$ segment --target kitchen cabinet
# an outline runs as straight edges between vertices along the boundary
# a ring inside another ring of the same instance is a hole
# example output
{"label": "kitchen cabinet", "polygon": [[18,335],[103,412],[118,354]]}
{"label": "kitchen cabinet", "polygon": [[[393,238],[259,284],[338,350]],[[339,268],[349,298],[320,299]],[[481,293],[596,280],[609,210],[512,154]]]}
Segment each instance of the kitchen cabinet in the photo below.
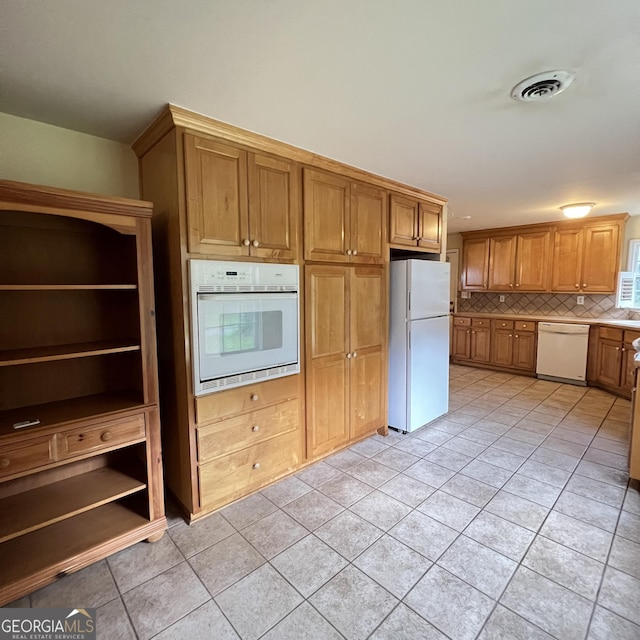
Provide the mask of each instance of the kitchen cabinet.
{"label": "kitchen cabinet", "polygon": [[635,351],[632,346],[632,342],[640,336],[640,332],[609,327],[599,327],[597,331],[595,355],[596,360],[595,371],[595,383],[628,397],[633,386],[634,376],[634,365],[633,358]]}
{"label": "kitchen cabinet", "polygon": [[596,219],[583,225],[556,229],[554,240],[553,260],[551,290],[555,292],[589,293],[615,293],[620,252],[620,242],[623,230],[624,220],[618,217],[614,219],[600,222]]}
{"label": "kitchen cabinet", "polygon": [[489,256],[489,247],[490,241],[488,237],[481,237],[479,238],[464,238],[463,242],[462,277],[462,290],[479,291],[487,290],[488,284]]}
{"label": "kitchen cabinet", "polygon": [[304,252],[306,260],[358,264],[384,264],[385,258],[387,204],[385,191],[373,186],[355,182],[336,174],[305,168],[304,173]]}
{"label": "kitchen cabinet", "polygon": [[0,592],[0,606],[142,540],[159,541],[165,529],[157,376],[153,281],[151,266],[151,203],[100,196],[0,180],[0,306],[3,315],[0,336]]}
{"label": "kitchen cabinet", "polygon": [[535,371],[536,361],[536,322],[493,319],[492,324],[491,346],[492,344],[491,364],[502,367],[514,368],[532,372]]}
{"label": "kitchen cabinet", "polygon": [[374,432],[386,423],[386,280],[384,270],[379,268],[313,265],[305,267],[307,335],[306,339],[307,383],[307,456],[314,457],[324,454],[352,440]]}
{"label": "kitchen cabinet", "polygon": [[542,231],[541,232],[521,233],[512,235],[491,237],[489,247],[489,273],[488,290],[493,291],[527,292],[547,290],[549,285],[549,266],[551,231]]}
{"label": "kitchen cabinet", "polygon": [[453,324],[453,335],[452,358],[454,361],[466,361],[482,364],[488,364],[490,361],[490,347],[491,343],[490,324],[489,320],[480,318],[474,318],[455,316]]}
{"label": "kitchen cabinet", "polygon": [[296,164],[288,160],[258,153],[253,153],[220,141],[186,133],[184,137],[185,177],[187,200],[188,248],[190,253],[217,256],[248,256],[294,260],[297,256],[299,205],[299,176]]}
{"label": "kitchen cabinet", "polygon": [[389,243],[401,248],[411,247],[421,250],[437,253],[441,252],[442,234],[442,225],[443,209],[441,204],[434,202],[417,200],[397,194],[391,194],[389,219],[390,219]]}

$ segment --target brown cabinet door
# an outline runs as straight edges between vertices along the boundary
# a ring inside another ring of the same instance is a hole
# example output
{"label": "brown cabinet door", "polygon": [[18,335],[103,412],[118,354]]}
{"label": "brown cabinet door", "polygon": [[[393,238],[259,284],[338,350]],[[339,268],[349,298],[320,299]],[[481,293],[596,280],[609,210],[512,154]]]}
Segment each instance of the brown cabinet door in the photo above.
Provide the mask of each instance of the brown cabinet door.
{"label": "brown cabinet door", "polygon": [[587,226],[584,230],[584,247],[581,288],[584,292],[593,293],[615,293],[616,289],[619,254],[618,250],[620,229],[617,224],[611,225]]}
{"label": "brown cabinet door", "polygon": [[248,239],[247,186],[247,153],[234,147],[189,134],[184,135],[185,173],[187,203],[188,249],[189,253],[237,256],[248,255],[249,251],[245,243]]}
{"label": "brown cabinet door", "polygon": [[462,360],[468,360],[470,357],[470,335],[471,330],[469,326],[456,326],[455,323],[452,329],[452,358]]}
{"label": "brown cabinet door", "polygon": [[517,236],[515,280],[515,291],[549,291],[551,231],[540,232],[521,234]]}
{"label": "brown cabinet door", "polygon": [[429,202],[420,202],[418,213],[418,246],[436,252],[441,252],[442,211],[442,206],[438,204]]}
{"label": "brown cabinet door", "polygon": [[622,361],[621,382],[620,387],[630,392],[634,385],[635,372],[634,359],[635,351],[631,345],[625,344],[623,348]]}
{"label": "brown cabinet door", "polygon": [[490,238],[489,249],[489,268],[488,289],[491,291],[514,291],[515,287],[515,268],[516,244],[516,236],[508,236],[502,237],[499,236]]}
{"label": "brown cabinet door", "polygon": [[612,386],[620,386],[620,382],[622,361],[622,346],[620,342],[603,339],[600,339],[598,343],[596,380],[600,383]]}
{"label": "brown cabinet door", "polygon": [[386,282],[383,269],[372,267],[358,267],[351,269],[350,288],[350,347],[351,351],[350,400],[350,437],[354,438],[374,431],[385,424],[386,416],[386,355],[387,351],[386,328]]}
{"label": "brown cabinet door", "polygon": [[535,371],[536,367],[536,334],[532,332],[520,332],[516,331],[514,335],[513,346],[513,357],[512,362],[514,367],[529,371]]}
{"label": "brown cabinet door", "polygon": [[470,351],[470,357],[472,361],[482,363],[489,363],[491,354],[490,346],[491,342],[490,329],[488,328],[472,328],[471,332]]}
{"label": "brown cabinet door", "polygon": [[409,198],[394,194],[390,196],[390,222],[389,243],[392,244],[417,247],[418,243],[418,202]]}
{"label": "brown cabinet door", "polygon": [[307,418],[307,456],[312,457],[328,452],[349,440],[349,367],[350,359],[346,357],[349,352],[349,268],[337,266],[306,266],[305,271],[306,293],[305,299],[306,321],[306,380],[307,400],[306,404]]}
{"label": "brown cabinet door", "polygon": [[578,292],[581,287],[581,280],[583,245],[583,229],[571,228],[569,229],[556,229],[554,235],[552,267],[551,288],[553,292]]}
{"label": "brown cabinet door", "polygon": [[488,283],[489,247],[489,238],[475,238],[471,239],[464,239],[463,244],[462,275],[462,289],[467,290],[486,290]]}
{"label": "brown cabinet door", "polygon": [[387,197],[385,191],[368,185],[352,183],[351,188],[350,231],[350,238],[348,247],[351,251],[350,261],[354,263],[371,264],[383,264],[386,249],[385,244],[385,234],[387,214]]}
{"label": "brown cabinet door", "polygon": [[304,256],[306,260],[317,260],[335,262],[349,262],[348,248],[349,236],[349,181],[341,176],[310,169],[304,169]]}
{"label": "brown cabinet door", "polygon": [[514,340],[512,329],[495,329],[492,334],[491,339],[491,363],[495,365],[511,367],[513,363]]}
{"label": "brown cabinet door", "polygon": [[299,197],[299,171],[296,165],[291,161],[253,153],[248,154],[249,204],[249,226],[250,254],[258,257],[269,258],[296,259],[298,246]]}

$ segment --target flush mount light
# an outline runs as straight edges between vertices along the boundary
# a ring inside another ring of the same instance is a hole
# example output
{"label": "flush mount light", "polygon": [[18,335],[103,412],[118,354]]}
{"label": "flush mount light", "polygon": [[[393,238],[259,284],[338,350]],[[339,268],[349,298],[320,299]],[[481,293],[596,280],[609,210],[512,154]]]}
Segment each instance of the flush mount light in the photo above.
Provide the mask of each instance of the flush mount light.
{"label": "flush mount light", "polygon": [[562,206],[560,208],[565,216],[565,217],[574,219],[577,218],[581,218],[587,216],[591,210],[595,205],[595,203],[576,203]]}

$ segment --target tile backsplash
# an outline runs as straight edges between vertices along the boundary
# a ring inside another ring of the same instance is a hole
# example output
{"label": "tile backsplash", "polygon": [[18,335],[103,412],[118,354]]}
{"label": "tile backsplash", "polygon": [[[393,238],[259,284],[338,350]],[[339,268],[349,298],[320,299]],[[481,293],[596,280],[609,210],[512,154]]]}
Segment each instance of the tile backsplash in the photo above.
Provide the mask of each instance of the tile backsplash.
{"label": "tile backsplash", "polygon": [[551,316],[640,320],[640,313],[616,308],[616,295],[601,295],[595,294],[585,295],[584,305],[576,305],[576,294],[541,294],[505,293],[505,302],[500,302],[500,293],[494,293],[472,292],[470,299],[462,299],[458,294],[458,312],[535,315],[546,315]]}

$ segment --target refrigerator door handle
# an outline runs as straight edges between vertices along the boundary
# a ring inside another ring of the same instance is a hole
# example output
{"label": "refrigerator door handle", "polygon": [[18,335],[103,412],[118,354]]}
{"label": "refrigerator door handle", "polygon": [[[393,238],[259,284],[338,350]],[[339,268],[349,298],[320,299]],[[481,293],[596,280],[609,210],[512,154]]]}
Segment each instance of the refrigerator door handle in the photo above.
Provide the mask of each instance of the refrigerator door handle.
{"label": "refrigerator door handle", "polygon": [[411,290],[408,290],[408,310],[410,313],[411,309]]}
{"label": "refrigerator door handle", "polygon": [[411,330],[409,330],[408,333],[408,350],[411,350]]}

